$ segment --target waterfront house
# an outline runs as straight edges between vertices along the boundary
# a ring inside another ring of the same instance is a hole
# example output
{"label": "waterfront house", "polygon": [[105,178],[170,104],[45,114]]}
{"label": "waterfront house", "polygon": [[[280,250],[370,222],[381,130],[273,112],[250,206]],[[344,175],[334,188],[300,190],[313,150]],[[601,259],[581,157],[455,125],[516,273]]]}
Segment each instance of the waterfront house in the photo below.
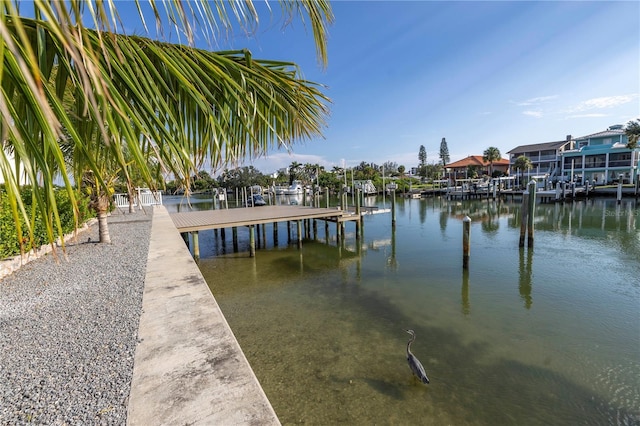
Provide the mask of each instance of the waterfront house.
{"label": "waterfront house", "polygon": [[[561,156],[565,151],[573,149],[574,143],[570,134],[564,139],[566,140],[525,145],[521,145],[509,151],[508,151],[511,170],[515,171],[515,162],[518,157],[524,155],[531,161],[532,167],[530,170],[524,172],[525,179],[536,177],[543,177],[546,179],[557,179],[561,174],[561,167],[560,160]],[[524,171],[518,171],[519,175]]]}
{"label": "waterfront house", "polygon": [[634,183],[638,174],[638,160],[640,156],[640,148],[632,149],[627,148],[628,139],[623,125],[619,124],[611,126],[606,130],[585,136],[576,139],[574,149],[565,151],[561,154],[561,175],[563,180],[584,183],[588,180],[591,184],[602,185],[616,183],[621,177],[624,183]]}
{"label": "waterfront house", "polygon": [[[479,177],[483,175],[489,175],[490,171],[490,164],[488,161],[484,161],[482,155],[471,155],[463,159],[447,164],[444,166],[452,178],[456,179],[467,178],[468,171],[470,166],[477,168]],[[508,174],[509,168],[509,160],[500,158],[502,159],[493,162],[493,170]]]}

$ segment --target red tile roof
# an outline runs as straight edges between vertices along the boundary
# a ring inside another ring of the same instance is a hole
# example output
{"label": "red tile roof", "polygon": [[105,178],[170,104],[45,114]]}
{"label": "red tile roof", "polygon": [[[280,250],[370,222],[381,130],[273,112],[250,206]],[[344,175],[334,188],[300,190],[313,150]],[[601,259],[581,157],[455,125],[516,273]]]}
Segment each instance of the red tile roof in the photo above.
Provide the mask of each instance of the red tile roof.
{"label": "red tile roof", "polygon": [[[485,167],[489,166],[489,161],[485,162],[482,155],[471,155],[461,160],[445,165],[445,168],[461,168],[471,166],[476,166]],[[509,166],[509,159],[501,159],[493,162],[494,166]]]}

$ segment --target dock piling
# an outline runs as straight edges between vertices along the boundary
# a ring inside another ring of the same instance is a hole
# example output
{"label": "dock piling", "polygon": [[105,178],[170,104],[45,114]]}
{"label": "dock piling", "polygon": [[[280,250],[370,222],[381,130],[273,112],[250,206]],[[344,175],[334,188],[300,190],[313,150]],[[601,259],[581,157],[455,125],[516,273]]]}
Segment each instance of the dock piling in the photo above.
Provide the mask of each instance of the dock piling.
{"label": "dock piling", "polygon": [[249,234],[250,240],[250,257],[255,257],[256,246],[255,243],[255,228],[254,224],[249,226],[249,230],[250,236]]}
{"label": "dock piling", "polygon": [[391,206],[392,226],[392,230],[395,229],[396,225],[396,213],[395,206],[396,200],[395,193],[395,189],[391,189]]}
{"label": "dock piling", "polygon": [[199,242],[198,231],[193,231],[195,232],[192,232],[193,241],[194,259],[196,262],[199,261],[200,257]]}
{"label": "dock piling", "polygon": [[618,205],[621,204],[622,194],[622,183],[623,175],[621,174],[620,173],[618,181],[617,194],[617,203]]}
{"label": "dock piling", "polygon": [[[528,247],[532,248],[534,244],[534,217],[536,198],[536,180],[531,180],[528,185],[529,196],[528,205],[528,219],[527,223],[528,231],[527,239]],[[575,185],[573,190],[575,191]],[[575,198],[575,192],[574,196]]]}
{"label": "dock piling", "polygon": [[528,221],[528,205],[529,203],[528,190],[524,190],[522,198],[521,211],[521,221],[519,241],[519,247],[524,247],[525,243],[526,230]]}
{"label": "dock piling", "polygon": [[463,220],[463,269],[469,269],[470,245],[470,231],[471,219],[469,216],[465,216]]}

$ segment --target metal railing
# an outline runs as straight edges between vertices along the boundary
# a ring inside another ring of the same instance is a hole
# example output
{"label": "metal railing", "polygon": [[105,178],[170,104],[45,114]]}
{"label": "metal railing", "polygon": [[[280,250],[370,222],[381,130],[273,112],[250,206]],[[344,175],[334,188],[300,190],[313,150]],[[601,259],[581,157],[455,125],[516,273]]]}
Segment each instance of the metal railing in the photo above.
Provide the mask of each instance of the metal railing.
{"label": "metal railing", "polygon": [[[137,207],[157,205],[162,205],[162,193],[158,191],[154,192],[143,188],[136,188],[136,193],[133,200],[133,207]],[[114,194],[114,203],[119,208],[128,208],[130,204],[129,201],[129,195],[125,193]]]}

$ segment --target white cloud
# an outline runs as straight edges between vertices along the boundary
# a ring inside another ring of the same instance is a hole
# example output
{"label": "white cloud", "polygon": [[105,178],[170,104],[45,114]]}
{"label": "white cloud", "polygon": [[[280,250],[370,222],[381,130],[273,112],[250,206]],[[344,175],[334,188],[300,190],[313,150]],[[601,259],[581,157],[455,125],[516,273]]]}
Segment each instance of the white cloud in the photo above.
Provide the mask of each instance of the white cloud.
{"label": "white cloud", "polygon": [[515,102],[514,103],[519,106],[529,106],[542,104],[558,98],[558,95],[554,95],[550,96],[544,96],[531,98],[527,100],[523,101]]}
{"label": "white cloud", "polygon": [[573,115],[566,117],[567,119],[580,118],[599,118],[608,116],[608,114],[598,113],[589,113],[585,114],[579,114]]}
{"label": "white cloud", "polygon": [[543,115],[544,114],[540,111],[526,110],[528,111],[523,111],[523,114],[529,116],[537,118],[541,118]]}
{"label": "white cloud", "polygon": [[569,112],[578,112],[591,110],[596,109],[602,109],[611,108],[631,102],[639,96],[636,94],[630,94],[628,95],[619,95],[615,96],[601,97],[589,99],[578,104],[575,107],[571,108]]}

